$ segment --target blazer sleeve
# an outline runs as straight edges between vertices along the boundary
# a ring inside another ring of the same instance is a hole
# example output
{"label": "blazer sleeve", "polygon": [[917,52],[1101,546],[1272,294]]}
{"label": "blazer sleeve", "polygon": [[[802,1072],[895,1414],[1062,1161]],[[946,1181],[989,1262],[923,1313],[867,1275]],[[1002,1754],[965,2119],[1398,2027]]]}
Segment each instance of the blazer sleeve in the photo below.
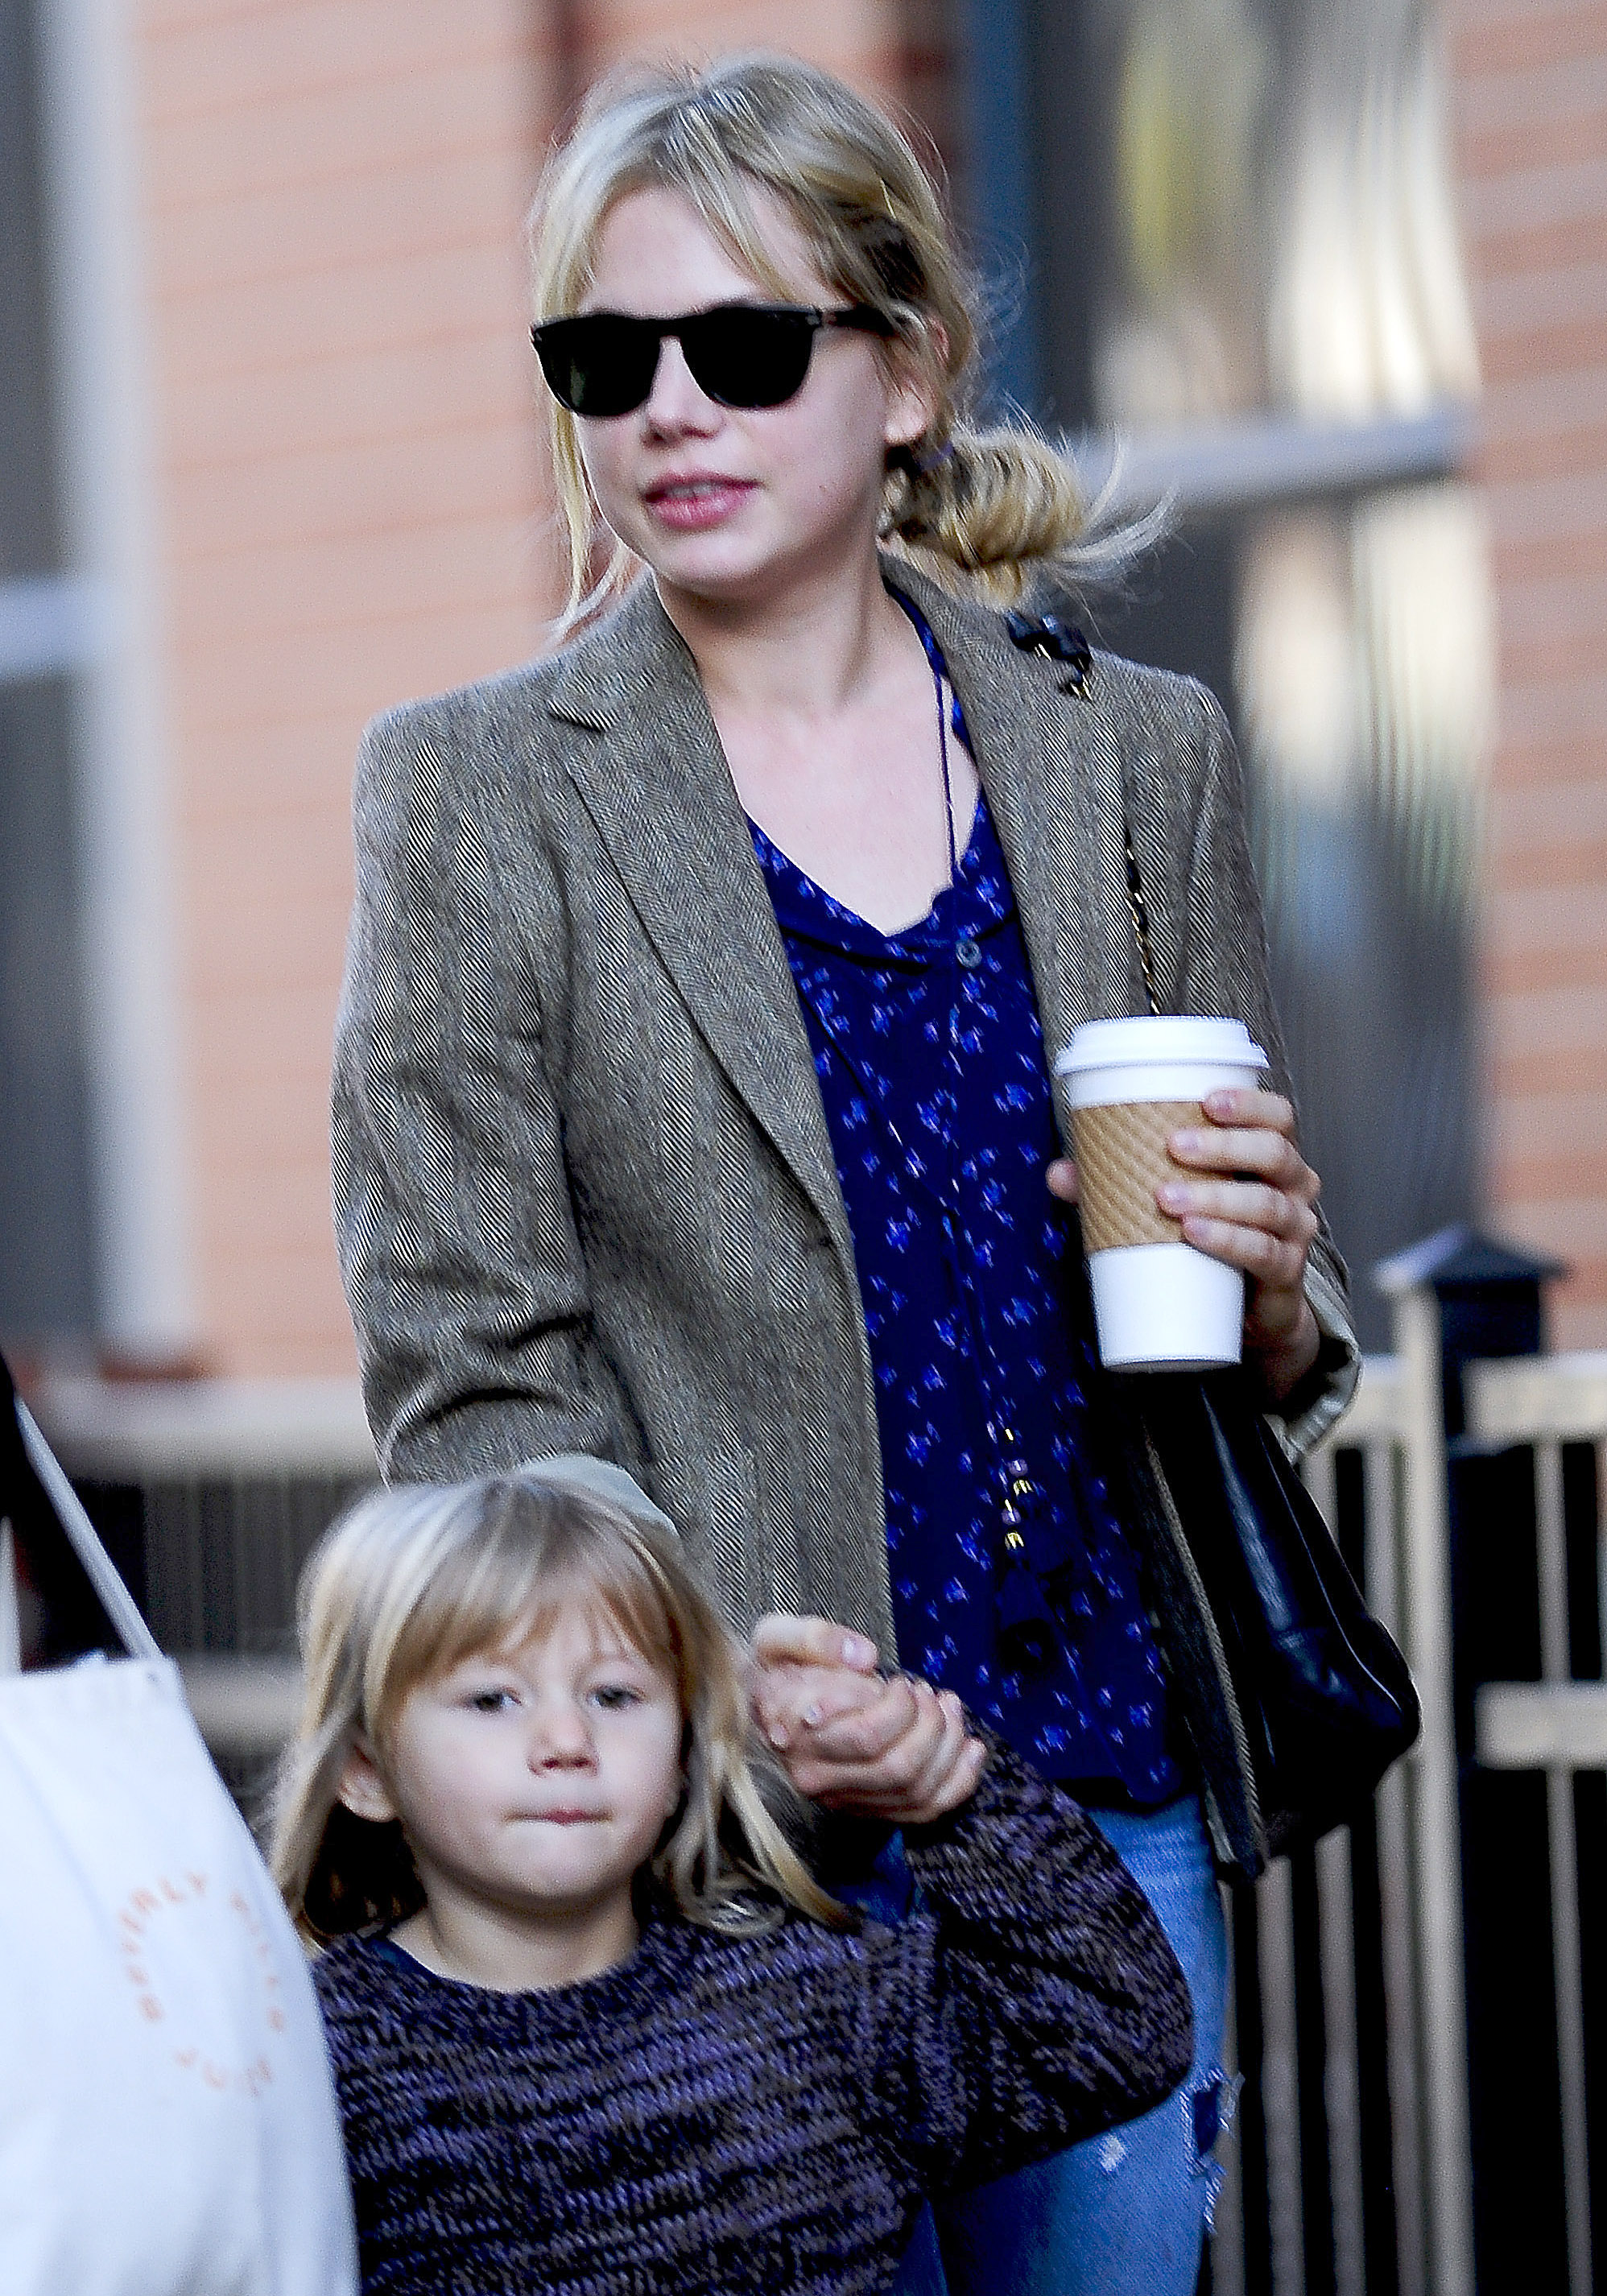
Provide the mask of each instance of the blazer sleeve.
{"label": "blazer sleeve", "polygon": [[390,713],[369,728],[359,753],[354,802],[356,886],[332,1070],[332,1160],[336,1239],[381,1468],[389,1480],[440,1480],[488,1472],[555,1451],[629,1457],[619,1397],[591,1341],[586,1272],[565,1173],[558,1112],[544,1058],[539,992],[529,941],[496,882],[489,839],[462,795],[474,727],[455,723],[450,700]]}
{"label": "blazer sleeve", "polygon": [[900,1929],[866,1936],[869,2088],[883,2140],[904,2156],[925,2191],[980,2184],[1042,2159],[1160,2103],[1187,2073],[1194,2043],[1187,1982],[1150,1905],[1087,1814],[990,1736],[989,1761],[972,1800],[937,1825],[904,1835],[919,1908]]}
{"label": "blazer sleeve", "polygon": [[[1193,716],[1199,746],[1192,823],[1172,823],[1163,833],[1169,852],[1154,865],[1172,871],[1171,905],[1177,931],[1179,1012],[1221,1013],[1242,1020],[1269,1056],[1272,1087],[1294,1099],[1282,1030],[1273,1002],[1262,904],[1247,836],[1245,795],[1240,759],[1225,714],[1209,690],[1192,680],[1184,682],[1184,707]],[[1306,1289],[1323,1340],[1317,1361],[1280,1412],[1291,1448],[1304,1453],[1334,1423],[1350,1402],[1359,1376],[1360,1357],[1350,1311],[1348,1275],[1319,1204],[1319,1230],[1308,1254]],[[1147,879],[1142,824],[1135,820],[1135,837]]]}

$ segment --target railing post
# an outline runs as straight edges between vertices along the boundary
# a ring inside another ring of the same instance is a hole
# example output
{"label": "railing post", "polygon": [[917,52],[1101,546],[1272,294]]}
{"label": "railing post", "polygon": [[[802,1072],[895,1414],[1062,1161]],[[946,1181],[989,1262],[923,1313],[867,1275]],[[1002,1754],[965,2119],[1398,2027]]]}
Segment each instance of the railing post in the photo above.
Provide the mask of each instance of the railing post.
{"label": "railing post", "polygon": [[1505,2279],[1506,2258],[1487,2182],[1475,2226],[1474,2168],[1491,2177],[1497,2130],[1510,2128],[1511,2082],[1502,2078],[1508,2039],[1490,2002],[1470,1997],[1468,1969],[1481,1964],[1493,1920],[1488,1866],[1490,1830],[1474,1787],[1472,1690],[1492,1615],[1503,1629],[1514,1612],[1510,1587],[1491,1578],[1489,1556],[1510,1544],[1510,1510],[1498,1504],[1485,1461],[1469,1457],[1463,1372],[1471,1360],[1533,1355],[1541,1349],[1541,1283],[1560,1269],[1460,1226],[1444,1230],[1375,1270],[1379,1285],[1392,1297],[1403,1377],[1406,1491],[1405,1645],[1423,1702],[1423,1734],[1407,1767],[1407,1806],[1416,1911],[1428,2288],[1433,2296],[1471,2296],[1482,2266],[1488,2288]]}
{"label": "railing post", "polygon": [[[1382,1975],[1384,1991],[1398,2296],[1428,2296],[1427,2225],[1421,2098],[1423,2069],[1418,2060],[1418,1963],[1414,1941],[1408,1764],[1401,1762],[1384,1776],[1375,1800],[1377,1875],[1380,1898]],[[1408,1640],[1405,1626],[1405,1443],[1373,1437],[1363,1444],[1364,1516],[1365,1526],[1365,1589],[1369,1605],[1405,1649]]]}
{"label": "railing post", "polygon": [[1420,2059],[1427,2286],[1437,2296],[1474,2296],[1474,2269],[1460,1824],[1453,1680],[1449,1537],[1439,1303],[1430,1283],[1419,1282],[1396,1291],[1395,1348],[1405,1382],[1404,1448],[1406,1537],[1401,1621],[1405,1648],[1423,1707],[1423,1734],[1407,1759],[1408,1822],[1414,1864]]}
{"label": "railing post", "polygon": [[[1547,1824],[1567,2226],[1570,2296],[1592,2296],[1593,2271],[1587,2119],[1588,2108],[1584,2035],[1583,1949],[1580,1931],[1574,1774],[1570,1767],[1558,1764],[1546,1772]],[[1562,1447],[1559,1442],[1546,1441],[1536,1445],[1537,1556],[1539,1581],[1542,1679],[1559,1685],[1571,1680]]]}

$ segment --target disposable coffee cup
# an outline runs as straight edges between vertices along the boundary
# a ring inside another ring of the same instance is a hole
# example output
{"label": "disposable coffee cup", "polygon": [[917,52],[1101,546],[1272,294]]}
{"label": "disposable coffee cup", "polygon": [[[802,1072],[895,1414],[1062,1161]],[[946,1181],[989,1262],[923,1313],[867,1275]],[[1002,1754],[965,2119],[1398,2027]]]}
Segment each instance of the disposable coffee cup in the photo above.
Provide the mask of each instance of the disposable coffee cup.
{"label": "disposable coffee cup", "polygon": [[1069,1107],[1101,1358],[1111,1369],[1164,1371],[1208,1368],[1241,1360],[1244,1302],[1243,1275],[1184,1242],[1180,1222],[1159,1209],[1155,1191],[1181,1174],[1166,1144],[1178,1128],[1207,1125],[1203,1099],[1217,1089],[1256,1087],[1268,1059],[1237,1020],[1186,1016],[1142,1016],[1080,1025],[1054,1064]]}

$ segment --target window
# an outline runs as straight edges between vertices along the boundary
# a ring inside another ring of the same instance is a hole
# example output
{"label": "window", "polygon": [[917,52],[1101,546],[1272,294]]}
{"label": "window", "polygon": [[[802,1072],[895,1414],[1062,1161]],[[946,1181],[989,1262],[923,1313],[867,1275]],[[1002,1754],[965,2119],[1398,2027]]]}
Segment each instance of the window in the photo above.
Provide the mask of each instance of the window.
{"label": "window", "polygon": [[126,12],[72,0],[0,0],[0,1335],[55,1353],[94,1341],[134,1362],[173,1362],[193,1336],[171,947],[170,853],[143,349],[150,317],[142,286],[128,93],[134,78]]}
{"label": "window", "polygon": [[95,1317],[72,728],[75,617],[72,588],[64,579],[53,348],[46,256],[46,198],[32,0],[0,0],[0,1334],[24,1341],[87,1332]]}
{"label": "window", "polygon": [[986,261],[1024,250],[1024,287],[1014,324],[1001,330],[996,373],[1001,392],[1073,437],[1097,486],[1123,440],[1117,499],[1136,509],[1169,494],[1176,528],[1119,595],[1085,602],[1098,642],[1206,678],[1230,709],[1245,758],[1278,993],[1312,1157],[1340,1243],[1357,1270],[1357,1304],[1367,1345],[1386,1342],[1386,1315],[1365,1273],[1384,1253],[1472,1210],[1477,1189],[1472,962],[1480,787],[1493,709],[1492,609],[1479,502],[1459,475],[1469,445],[1478,369],[1455,230],[1433,26],[1409,0],[966,0],[976,94],[963,179]]}

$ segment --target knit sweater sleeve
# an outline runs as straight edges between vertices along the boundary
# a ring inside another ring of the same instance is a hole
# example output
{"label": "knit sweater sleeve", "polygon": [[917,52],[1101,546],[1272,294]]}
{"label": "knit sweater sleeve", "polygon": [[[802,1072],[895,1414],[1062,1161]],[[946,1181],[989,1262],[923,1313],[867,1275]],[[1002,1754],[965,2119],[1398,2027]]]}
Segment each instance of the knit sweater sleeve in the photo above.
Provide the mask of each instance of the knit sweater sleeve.
{"label": "knit sweater sleeve", "polygon": [[979,2184],[1044,2158],[1160,2102],[1185,2074],[1193,2054],[1192,2010],[1185,1980],[1152,1909],[1103,1835],[1080,1808],[995,1741],[972,1800],[939,1824],[905,1834],[908,1861],[919,1889],[920,1910],[900,1929],[865,1939],[865,2072],[883,2139],[904,2152],[924,2189]]}

